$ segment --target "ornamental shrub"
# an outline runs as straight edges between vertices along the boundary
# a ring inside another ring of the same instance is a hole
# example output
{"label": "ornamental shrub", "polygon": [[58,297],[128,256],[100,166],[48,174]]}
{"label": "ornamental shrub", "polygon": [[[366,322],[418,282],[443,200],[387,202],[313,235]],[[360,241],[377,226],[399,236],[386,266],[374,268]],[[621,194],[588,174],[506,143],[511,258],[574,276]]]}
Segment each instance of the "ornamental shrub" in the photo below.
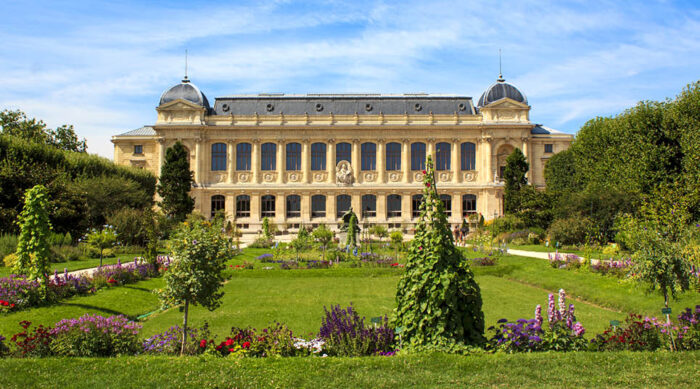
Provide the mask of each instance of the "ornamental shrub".
{"label": "ornamental shrub", "polygon": [[550,226],[548,230],[548,236],[552,242],[559,242],[560,244],[573,245],[586,243],[586,239],[593,226],[592,221],[586,217],[579,216],[555,220]]}
{"label": "ornamental shrub", "polygon": [[48,241],[51,226],[48,213],[48,196],[46,187],[38,185],[26,191],[24,207],[19,217],[20,233],[17,246],[17,260],[14,267],[15,273],[28,275],[32,279],[41,279],[43,299],[47,298],[47,289],[48,280],[50,249]]}
{"label": "ornamental shrub", "polygon": [[644,318],[640,315],[631,313],[620,326],[611,326],[602,333],[591,340],[590,349],[596,351],[654,351],[660,348],[663,344],[657,324],[656,319]]}
{"label": "ornamental shrub", "polygon": [[254,357],[289,356],[293,356],[297,353],[297,349],[294,344],[296,339],[294,338],[291,330],[284,324],[277,323],[259,331],[252,327],[244,328],[233,327],[229,336],[215,347],[215,351],[221,356]]}
{"label": "ornamental shrub", "polygon": [[484,319],[480,289],[474,278],[473,274],[461,251],[454,246],[453,237],[448,227],[443,204],[439,197],[435,187],[435,175],[431,156],[427,157],[423,186],[423,201],[420,207],[420,215],[407,257],[404,274],[398,284],[396,297],[397,305],[394,318],[397,327],[401,327],[404,349],[430,349],[457,350],[470,345],[481,345],[484,341]]}
{"label": "ornamental shrub", "polygon": [[55,324],[49,332],[53,338],[50,344],[50,348],[53,354],[61,356],[80,357],[102,357],[124,355],[133,355],[142,349],[138,336],[141,325],[130,321],[123,315],[107,317],[87,314],[77,319],[64,319]]}
{"label": "ornamental shrub", "polygon": [[18,323],[22,327],[22,331],[13,335],[11,340],[14,344],[15,352],[16,356],[21,357],[43,357],[53,355],[50,346],[54,336],[51,332],[51,328],[40,325],[30,330],[31,322],[25,320]]}
{"label": "ornamental shrub", "polygon": [[381,324],[375,327],[365,325],[363,316],[362,319],[352,305],[344,309],[337,305],[331,307],[330,311],[324,306],[325,317],[322,322],[318,337],[325,342],[324,351],[333,356],[365,356],[394,351],[394,331],[389,325],[388,318],[384,317]]}

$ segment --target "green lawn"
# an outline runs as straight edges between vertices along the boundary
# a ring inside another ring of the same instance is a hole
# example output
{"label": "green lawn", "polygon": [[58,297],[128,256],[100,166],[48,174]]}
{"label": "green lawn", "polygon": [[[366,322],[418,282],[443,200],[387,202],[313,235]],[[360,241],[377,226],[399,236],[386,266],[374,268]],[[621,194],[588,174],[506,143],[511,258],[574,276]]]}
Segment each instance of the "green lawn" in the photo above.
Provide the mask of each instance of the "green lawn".
{"label": "green lawn", "polygon": [[[584,256],[588,254],[585,250],[577,248],[565,246],[557,250],[557,249],[553,247],[549,247],[542,245],[519,245],[509,244],[506,246],[510,249],[514,249],[537,252],[554,253],[556,250],[560,253],[565,254],[572,253],[580,256]],[[593,258],[598,259],[603,258],[602,249],[593,249],[589,251]]]}
{"label": "green lawn", "polygon": [[[100,265],[100,258],[91,258],[76,261],[72,261],[56,263],[50,263],[51,273],[55,270],[59,272],[63,272],[65,267],[70,272],[83,269],[87,269],[97,267]],[[103,258],[103,265],[116,264],[119,259],[121,259],[122,263],[133,261],[134,257],[139,256],[139,254],[121,254],[115,257]],[[12,273],[11,268],[7,267],[0,267],[0,277],[6,277]]]}
{"label": "green lawn", "polygon": [[671,353],[627,352],[581,353],[553,353],[477,355],[464,356],[440,354],[419,354],[390,357],[336,358],[305,358],[220,359],[192,357],[129,357],[94,359],[84,358],[8,359],[3,361],[0,387],[9,388],[70,387],[127,387],[150,388],[175,387],[230,387],[253,388],[274,387],[297,388],[345,387],[350,388],[384,388],[407,387],[427,388],[484,387],[549,387],[556,388],[583,387],[696,387],[700,379],[700,352]]}

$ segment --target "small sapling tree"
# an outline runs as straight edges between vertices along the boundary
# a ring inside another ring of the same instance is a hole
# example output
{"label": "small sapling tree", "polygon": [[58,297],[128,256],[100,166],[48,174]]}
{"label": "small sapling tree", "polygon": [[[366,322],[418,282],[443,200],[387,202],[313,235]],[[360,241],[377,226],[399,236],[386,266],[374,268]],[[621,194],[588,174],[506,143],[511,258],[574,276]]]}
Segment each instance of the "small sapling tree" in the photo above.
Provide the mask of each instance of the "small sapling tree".
{"label": "small sapling tree", "polygon": [[103,260],[104,250],[113,247],[117,240],[117,235],[114,229],[111,226],[107,225],[99,230],[95,229],[90,232],[86,237],[87,244],[91,247],[99,251],[100,259],[100,268],[103,264]]}
{"label": "small sapling tree", "polygon": [[322,260],[325,260],[325,255],[326,249],[329,243],[333,240],[334,234],[331,230],[326,227],[326,226],[322,224],[315,229],[312,233],[313,238],[318,242],[322,250]]}
{"label": "small sapling tree", "polygon": [[222,273],[226,266],[225,262],[232,252],[232,240],[221,234],[222,226],[216,225],[212,227],[208,221],[195,221],[188,225],[182,225],[174,235],[171,244],[173,255],[173,261],[164,276],[165,288],[160,291],[160,298],[163,306],[184,305],[183,334],[181,355],[184,351],[188,327],[188,313],[190,305],[200,305],[212,311],[219,307],[221,298],[223,294],[220,289],[226,279]]}
{"label": "small sapling tree", "polygon": [[404,237],[402,232],[397,230],[392,232],[391,231],[390,237],[395,249],[395,258],[398,262],[399,258],[399,257],[398,253],[400,248],[403,243],[403,239]]}

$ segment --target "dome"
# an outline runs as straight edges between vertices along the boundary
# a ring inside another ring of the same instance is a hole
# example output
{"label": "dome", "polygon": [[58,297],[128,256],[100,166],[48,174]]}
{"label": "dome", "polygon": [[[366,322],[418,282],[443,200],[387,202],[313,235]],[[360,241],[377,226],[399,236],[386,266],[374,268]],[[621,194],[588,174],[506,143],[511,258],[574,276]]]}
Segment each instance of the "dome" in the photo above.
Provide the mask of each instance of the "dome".
{"label": "dome", "polygon": [[178,99],[186,100],[199,105],[207,109],[210,109],[209,103],[206,97],[199,89],[199,88],[192,83],[185,77],[180,84],[175,85],[164,92],[161,96],[159,106]]}
{"label": "dome", "polygon": [[518,88],[511,84],[505,82],[501,74],[496,83],[492,84],[481,96],[478,102],[478,107],[483,107],[506,97],[521,103],[527,104],[527,98]]}

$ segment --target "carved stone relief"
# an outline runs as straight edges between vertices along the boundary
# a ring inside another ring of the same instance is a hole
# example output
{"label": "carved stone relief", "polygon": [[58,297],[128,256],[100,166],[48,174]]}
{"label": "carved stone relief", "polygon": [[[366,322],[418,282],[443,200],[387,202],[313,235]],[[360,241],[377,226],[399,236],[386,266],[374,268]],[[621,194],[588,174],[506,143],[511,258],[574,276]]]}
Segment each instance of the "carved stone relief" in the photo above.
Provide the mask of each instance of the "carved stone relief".
{"label": "carved stone relief", "polygon": [[390,182],[397,182],[401,181],[402,177],[402,172],[394,171],[388,173],[388,178]]}
{"label": "carved stone relief", "polygon": [[238,181],[241,182],[249,182],[250,178],[250,173],[238,173]]}
{"label": "carved stone relief", "polygon": [[477,171],[469,171],[464,173],[464,181],[471,182],[475,181],[477,179],[478,173]]}
{"label": "carved stone relief", "polygon": [[273,182],[276,180],[277,174],[276,172],[267,172],[263,174],[263,181],[268,182]]}
{"label": "carved stone relief", "polygon": [[327,179],[327,172],[315,172],[313,175],[313,181],[316,182],[325,182]]}
{"label": "carved stone relief", "polygon": [[338,163],[336,167],[336,182],[341,185],[351,185],[354,179],[353,174],[352,167],[350,162],[343,160]]}
{"label": "carved stone relief", "polygon": [[290,182],[298,182],[301,180],[302,174],[301,172],[294,171],[292,172],[287,173],[287,181]]}

